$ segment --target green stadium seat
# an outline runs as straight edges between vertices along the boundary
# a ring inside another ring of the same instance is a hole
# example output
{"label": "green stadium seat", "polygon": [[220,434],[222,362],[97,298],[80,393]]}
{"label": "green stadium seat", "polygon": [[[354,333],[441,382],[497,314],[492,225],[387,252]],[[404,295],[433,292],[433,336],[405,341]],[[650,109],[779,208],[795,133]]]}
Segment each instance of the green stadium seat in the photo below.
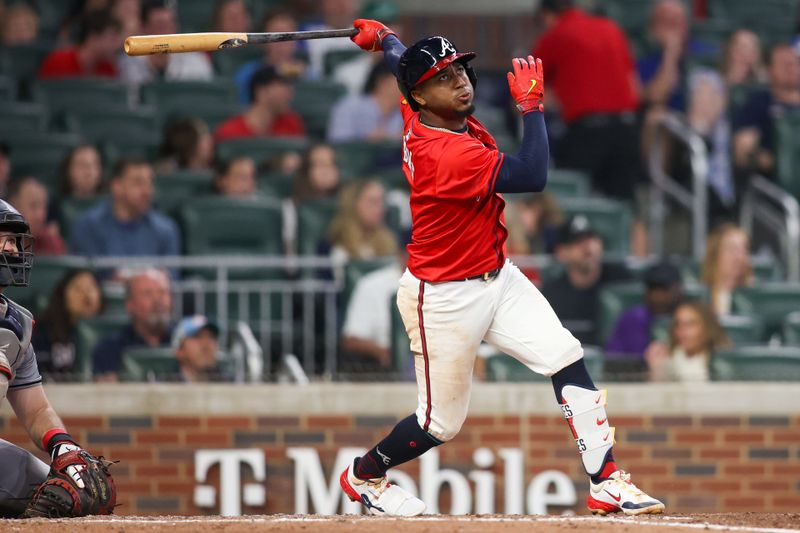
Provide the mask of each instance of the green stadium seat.
{"label": "green stadium seat", "polygon": [[800,311],[796,311],[788,314],[784,322],[783,331],[784,343],[795,346],[800,346]]}
{"label": "green stadium seat", "polygon": [[712,379],[716,381],[800,381],[800,347],[794,346],[781,346],[777,347],[765,346],[748,346],[721,351],[712,356],[711,365]]}
{"label": "green stadium seat", "polygon": [[180,381],[180,368],[176,358],[171,348],[132,348],[124,352],[122,358],[122,365],[120,371],[120,380],[126,382],[147,382]]}
{"label": "green stadium seat", "polygon": [[776,153],[776,168],[779,184],[796,197],[800,199],[800,110],[786,114],[775,121]]}
{"label": "green stadium seat", "polygon": [[213,104],[213,106],[204,106],[190,112],[186,111],[181,112],[179,111],[168,112],[165,117],[163,114],[160,118],[161,123],[164,124],[170,119],[176,116],[184,116],[189,115],[201,119],[208,127],[210,132],[214,132],[221,124],[231,118],[241,114],[242,110],[241,106],[237,103],[226,103]]}
{"label": "green stadium seat", "polygon": [[178,171],[173,173],[158,175],[155,181],[156,194],[155,199],[156,206],[161,210],[167,213],[175,212],[186,200],[211,194],[212,190],[213,174],[209,172]]}
{"label": "green stadium seat", "polygon": [[353,141],[355,142],[337,143],[333,146],[339,168],[350,177],[359,178],[367,177],[373,174],[379,174],[383,169],[392,170],[401,168],[402,162],[402,144],[396,141],[380,142],[375,142]]}
{"label": "green stadium seat", "polygon": [[300,80],[295,83],[294,90],[293,108],[303,117],[307,133],[311,136],[318,139],[324,139],[329,117],[334,104],[346,93],[346,88],[340,84],[328,81],[314,81]]}
{"label": "green stadium seat", "polygon": [[40,35],[46,32],[56,34],[64,21],[70,14],[74,6],[68,2],[64,2],[48,0],[35,0],[31,3],[34,5],[39,17],[39,31]]}
{"label": "green stadium seat", "polygon": [[746,315],[725,315],[720,318],[721,325],[730,341],[736,346],[758,345],[761,342],[763,326],[756,316]]}
{"label": "green stadium seat", "polygon": [[120,82],[90,78],[71,78],[48,81],[38,81],[33,88],[34,100],[45,105],[53,116],[69,111],[74,112],[86,110],[91,110],[106,106],[113,107],[124,107],[130,104],[129,87]]}
{"label": "green stadium seat", "polygon": [[755,31],[766,38],[762,40],[762,46],[767,49],[778,40],[789,40],[794,32],[796,19],[798,12],[798,4],[796,0],[711,0],[709,4],[710,12],[714,18],[722,18],[729,21],[733,27],[745,27]]}
{"label": "green stadium seat", "polygon": [[230,106],[238,104],[236,85],[229,79],[219,79],[212,81],[162,81],[149,83],[141,87],[142,103],[156,107],[163,116],[170,114],[187,114],[194,116],[205,109],[220,106]]}
{"label": "green stadium seat", "polygon": [[794,283],[775,283],[763,283],[737,290],[733,295],[733,308],[739,314],[744,314],[758,317],[764,323],[763,339],[766,340],[776,334],[780,334],[786,316],[790,313],[800,309],[800,284]]}
{"label": "green stadium seat", "polygon": [[4,137],[14,135],[20,132],[24,132],[35,133],[44,131],[46,127],[47,117],[46,111],[41,104],[33,103],[5,101],[0,100],[0,136]]}
{"label": "green stadium seat", "polygon": [[55,287],[67,271],[78,268],[86,268],[89,266],[86,258],[74,256],[41,256],[34,259],[34,267],[31,272],[31,285],[37,293],[45,296],[49,299]]}
{"label": "green stadium seat", "polygon": [[298,255],[316,255],[320,241],[326,238],[329,225],[336,212],[337,206],[335,199],[322,199],[314,201],[306,202],[296,206],[297,216],[297,242],[296,247]]}
{"label": "green stadium seat", "polygon": [[234,139],[222,142],[217,145],[217,157],[221,160],[225,161],[235,157],[246,156],[253,158],[258,167],[268,164],[283,154],[289,152],[302,153],[309,145],[308,139],[301,137],[254,137],[248,138]]}
{"label": "green stadium seat", "polygon": [[80,321],[76,327],[76,358],[75,367],[79,377],[83,381],[91,381],[92,373],[92,352],[97,343],[106,336],[118,331],[125,327],[129,322],[129,317],[122,315],[102,315],[94,318]]}
{"label": "green stadium seat", "polygon": [[152,139],[155,143],[160,139],[161,133],[157,120],[155,109],[143,106],[133,109],[126,106],[107,106],[101,105],[90,108],[76,108],[65,111],[65,122],[69,130],[80,134],[85,139],[93,143],[108,142],[123,146],[131,142],[139,142],[143,139]]}
{"label": "green stadium seat", "polygon": [[10,155],[12,166],[16,175],[30,174],[35,176],[42,181],[51,186],[55,183],[58,167],[62,160],[72,148],[78,146],[81,142],[80,136],[73,133],[21,133],[5,139],[11,150]]}
{"label": "green stadium seat", "polygon": [[17,99],[17,82],[15,78],[7,75],[0,75],[0,102],[13,101]]}
{"label": "green stadium seat", "polygon": [[212,55],[212,59],[215,71],[219,77],[232,78],[239,68],[252,61],[262,60],[263,56],[263,48],[258,46],[244,46],[244,47],[225,50],[225,53],[217,53]]}
{"label": "green stadium seat", "polygon": [[582,198],[578,197],[570,198],[565,197],[559,199],[559,205],[566,216],[583,215],[588,219],[590,225],[601,235],[607,253],[629,254],[630,249],[630,241],[632,222],[631,208],[622,202],[603,198]]}
{"label": "green stadium seat", "polygon": [[65,238],[69,238],[72,225],[79,215],[85,211],[97,205],[106,199],[105,195],[96,197],[82,199],[72,198],[62,198],[59,203],[60,208],[59,217],[59,222],[61,233]]}
{"label": "green stadium seat", "polygon": [[193,0],[188,2],[178,2],[177,6],[178,20],[181,32],[203,32],[212,31],[213,27],[214,10],[215,2],[211,0]]}
{"label": "green stadium seat", "polygon": [[44,58],[50,51],[50,47],[39,44],[23,45],[8,47],[0,47],[0,73],[5,74],[17,79],[26,80],[31,80],[35,77],[41,63]]}
{"label": "green stadium seat", "polygon": [[271,172],[269,173],[259,174],[257,178],[257,185],[259,190],[262,194],[276,198],[285,199],[291,197],[293,191],[294,181],[294,176],[291,174],[285,174],[281,172]]}
{"label": "green stadium seat", "polygon": [[99,148],[103,161],[107,161],[111,165],[122,157],[141,157],[151,161],[155,160],[158,155],[160,144],[160,136],[148,135],[150,136],[131,136],[124,140],[114,142],[106,141],[99,143]]}
{"label": "green stadium seat", "polygon": [[559,199],[566,197],[586,197],[590,195],[590,180],[589,175],[579,170],[557,169],[550,169],[548,172],[548,177],[545,191],[551,193]]}
{"label": "green stadium seat", "polygon": [[[504,353],[499,353],[488,358],[486,362],[486,380],[492,382],[549,382],[550,378],[534,372],[516,359]],[[591,376],[595,382],[603,381],[603,371],[604,361],[601,348],[584,345],[584,360]]]}

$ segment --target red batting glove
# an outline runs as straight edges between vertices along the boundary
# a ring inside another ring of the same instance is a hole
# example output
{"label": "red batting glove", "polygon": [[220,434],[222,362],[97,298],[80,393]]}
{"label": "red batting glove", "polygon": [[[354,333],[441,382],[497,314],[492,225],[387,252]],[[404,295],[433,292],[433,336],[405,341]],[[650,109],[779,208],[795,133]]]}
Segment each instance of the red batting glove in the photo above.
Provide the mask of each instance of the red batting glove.
{"label": "red batting glove", "polygon": [[527,60],[522,58],[516,58],[512,61],[513,73],[509,72],[507,76],[511,94],[516,102],[516,107],[523,115],[533,111],[543,111],[544,86],[543,81],[543,68],[541,59],[535,59],[528,55]]}
{"label": "red batting glove", "polygon": [[352,25],[360,31],[350,39],[363,50],[373,52],[378,51],[382,51],[382,39],[389,35],[396,35],[393,31],[379,21],[367,19],[356,19]]}

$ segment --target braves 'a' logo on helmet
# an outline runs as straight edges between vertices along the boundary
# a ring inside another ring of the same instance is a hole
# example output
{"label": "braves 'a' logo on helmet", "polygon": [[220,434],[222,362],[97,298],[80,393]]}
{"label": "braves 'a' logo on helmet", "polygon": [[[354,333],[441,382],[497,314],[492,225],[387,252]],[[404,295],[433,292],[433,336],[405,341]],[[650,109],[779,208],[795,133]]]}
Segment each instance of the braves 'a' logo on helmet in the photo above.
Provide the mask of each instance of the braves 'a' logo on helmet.
{"label": "braves 'a' logo on helmet", "polygon": [[455,47],[445,38],[440,36],[438,38],[440,42],[441,49],[438,57],[444,57],[449,54],[457,54]]}

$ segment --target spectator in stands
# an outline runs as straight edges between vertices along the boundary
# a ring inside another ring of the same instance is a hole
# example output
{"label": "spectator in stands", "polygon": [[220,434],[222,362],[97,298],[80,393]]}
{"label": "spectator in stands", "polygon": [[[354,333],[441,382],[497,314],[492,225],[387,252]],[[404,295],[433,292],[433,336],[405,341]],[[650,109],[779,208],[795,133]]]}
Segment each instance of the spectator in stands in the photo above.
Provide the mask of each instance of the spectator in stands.
{"label": "spectator in stands", "polygon": [[638,61],[638,71],[643,87],[643,100],[648,107],[667,108],[678,111],[685,111],[687,107],[687,96],[685,92],[687,69],[686,60],[693,57],[707,56],[715,52],[714,48],[689,38],[689,21],[685,4],[680,0],[658,0],[653,7],[648,28],[650,37],[660,50]]}
{"label": "spectator in stands", "polygon": [[257,194],[256,167],[252,158],[245,156],[240,156],[220,163],[214,179],[214,188],[217,194],[232,198],[254,198]]}
{"label": "spectator in stands", "polygon": [[725,333],[711,309],[704,303],[697,301],[688,301],[679,305],[675,311],[668,345],[661,342],[654,343],[648,348],[645,356],[652,381],[706,382],[710,379],[710,361],[715,351],[730,344]]}
{"label": "spectator in stands", "polygon": [[[303,75],[307,67],[306,63],[299,55],[297,41],[286,41],[273,43],[263,47],[263,57],[246,63],[239,68],[234,75],[234,80],[238,87],[239,99],[244,104],[251,103],[250,88],[250,82],[254,73],[264,66],[271,66],[277,70],[279,74],[289,79],[293,79]],[[262,31],[269,33],[292,32],[297,31],[297,22],[290,13],[283,11],[271,11],[266,14],[261,25]]]}
{"label": "spectator in stands", "polygon": [[35,254],[39,256],[54,255],[64,255],[67,251],[67,247],[60,234],[57,222],[48,222],[47,218],[48,210],[48,192],[45,186],[34,177],[30,176],[12,179],[8,188],[8,199],[11,204],[18,209],[28,222],[34,241],[33,249]]}
{"label": "spectator in stands", "polygon": [[[200,80],[205,81],[213,79],[213,69],[209,55],[198,52],[173,54],[160,54],[132,57],[123,55],[120,64],[120,78],[129,84],[138,85],[157,80],[175,81],[180,80]],[[178,33],[177,15],[173,2],[166,0],[143,0],[141,8],[141,30],[143,34],[154,35]]]}
{"label": "spectator in stands", "polygon": [[[320,0],[319,5],[322,16],[322,21],[303,26],[301,30],[317,30],[346,28],[352,26],[352,21],[357,18],[355,0]],[[316,79],[324,76],[324,58],[327,53],[336,50],[353,50],[353,43],[347,38],[333,38],[331,39],[320,39],[305,41],[303,43],[309,59],[309,74]]]}
{"label": "spectator in stands", "polygon": [[312,146],[303,154],[300,167],[295,176],[293,187],[292,198],[296,204],[320,198],[331,198],[337,195],[340,183],[340,171],[337,165],[335,153],[331,145],[320,143]]}
{"label": "spectator in stands", "polygon": [[244,33],[248,33],[252,31],[252,23],[251,18],[244,0],[217,0],[215,4],[213,20],[214,31],[223,32]]}
{"label": "spectator in stands", "polygon": [[600,289],[607,283],[631,279],[630,273],[624,266],[611,263],[603,264],[603,242],[600,236],[590,225],[585,216],[576,214],[560,227],[555,253],[556,258],[563,264],[565,271],[561,276],[544,284],[542,292],[566,327],[584,344],[595,345],[599,342],[595,323],[598,311]]}
{"label": "spectator in stands", "polygon": [[510,254],[526,255],[531,254],[552,254],[557,242],[559,229],[564,221],[563,214],[554,195],[545,191],[541,193],[519,195],[507,203],[505,212],[506,218],[506,226],[509,232],[507,242]]}
{"label": "spectator in stands", "polygon": [[754,83],[765,83],[767,79],[767,71],[762,60],[762,54],[759,36],[750,30],[741,28],[735,31],[727,40],[723,57],[723,71],[726,83],[730,87]]}
{"label": "spectator in stands", "polygon": [[141,4],[140,0],[114,0],[112,6],[112,14],[122,24],[122,32],[125,37],[133,35],[141,34]]}
{"label": "spectator in stands", "polygon": [[347,260],[365,260],[394,255],[397,249],[396,239],[392,232],[385,224],[384,187],[379,181],[372,179],[350,183],[342,189],[339,199],[339,207],[329,227],[327,246],[323,243],[321,252],[327,247],[334,261],[343,263]]}
{"label": "spectator in stands", "polygon": [[214,148],[213,137],[204,121],[195,117],[183,117],[170,121],[165,125],[162,143],[159,150],[159,158],[154,166],[157,174],[167,174],[179,171],[206,172],[211,170],[214,156]]}
{"label": "spectator in stands", "polygon": [[99,77],[114,78],[118,77],[117,54],[123,43],[123,36],[121,32],[121,24],[106,11],[95,11],[87,14],[82,21],[77,45],[59,49],[52,52],[45,58],[38,72],[38,78],[43,79],[74,77]]}
{"label": "spectator in stands", "polygon": [[29,5],[25,3],[16,3],[7,7],[2,11],[0,31],[0,45],[5,46],[15,46],[31,44],[35,43],[37,39],[39,30],[39,18],[35,10]]}
{"label": "spectator in stands", "polygon": [[172,303],[169,277],[164,271],[149,269],[130,276],[125,283],[126,294],[125,299],[125,308],[131,320],[123,329],[104,338],[95,347],[92,353],[92,362],[95,381],[102,382],[118,382],[118,373],[121,367],[123,354],[127,348],[142,347],[162,347],[169,346]]}
{"label": "spectator in stands", "polygon": [[230,139],[263,136],[305,136],[305,127],[302,119],[291,107],[294,92],[290,81],[279,73],[276,69],[270,66],[265,66],[258,70],[253,76],[250,84],[251,104],[244,113],[227,120],[218,127],[214,134],[215,142],[221,142]]}
{"label": "spectator in stands", "polygon": [[152,207],[154,191],[154,172],[151,165],[144,159],[132,158],[122,158],[113,168],[110,183],[111,199],[83,212],[73,225],[70,240],[70,250],[73,254],[87,256],[172,256],[180,254],[180,242],[178,230],[174,222]]}
{"label": "spectator in stands", "polygon": [[374,66],[365,85],[363,94],[343,97],[332,109],[327,128],[327,137],[329,142],[400,140],[403,134],[403,121],[398,104],[400,94],[395,76],[384,62],[380,62]]}
{"label": "spectator in stands", "polygon": [[402,234],[396,260],[361,277],[356,284],[347,306],[341,341],[342,356],[341,371],[354,374],[374,374],[392,370],[391,349],[391,307],[394,303],[400,277],[405,269],[408,258],[406,246],[411,243],[411,232],[407,231]]}
{"label": "spectator in stands", "polygon": [[740,228],[733,224],[727,223],[719,226],[712,231],[706,243],[706,253],[702,263],[701,280],[709,289],[710,303],[712,309],[717,316],[731,315],[732,307],[732,294],[737,289],[750,284],[753,280],[753,273],[749,253],[749,236]]}
{"label": "spectator in stands", "polygon": [[0,198],[7,198],[7,186],[10,179],[11,173],[10,148],[5,142],[0,142]]}
{"label": "spectator in stands", "polygon": [[81,370],[75,367],[76,357],[76,342],[75,329],[79,321],[97,316],[102,311],[103,303],[100,286],[93,273],[89,269],[80,268],[67,271],[54,288],[46,308],[37,321],[32,336],[32,344],[35,350],[40,370],[56,381],[76,379],[75,373]]}
{"label": "spectator in stands", "polygon": [[58,190],[60,199],[70,198],[79,199],[86,199],[93,198],[99,195],[102,188],[102,167],[100,153],[93,144],[82,144],[70,150],[59,166]]}
{"label": "spectator in stands", "polygon": [[180,369],[180,380],[187,383],[202,383],[220,381],[231,381],[232,377],[221,367],[219,359],[218,327],[202,315],[197,315],[184,318],[176,325],[172,335],[171,345]]}
{"label": "spectator in stands", "polygon": [[610,357],[619,356],[635,356],[643,358],[648,347],[655,339],[654,324],[660,319],[671,317],[682,297],[683,289],[680,273],[677,267],[668,262],[660,262],[649,267],[645,273],[644,278],[645,288],[644,303],[627,309],[619,316],[611,336],[606,343],[606,355]]}
{"label": "spectator in stands", "polygon": [[566,133],[556,145],[553,152],[557,166],[585,171],[591,176],[593,188],[615,198],[632,199],[637,185],[642,181],[636,111],[639,104],[638,87],[635,64],[625,33],[611,19],[590,15],[575,6],[573,0],[543,0],[540,4],[540,13],[546,29],[536,45],[534,55],[542,59],[548,85],[552,88],[567,127]]}
{"label": "spectator in stands", "polygon": [[800,59],[790,44],[778,44],[771,49],[768,71],[769,75],[769,90],[753,93],[743,106],[734,120],[734,161],[740,172],[748,176],[754,172],[770,176],[774,174],[775,166],[775,144],[774,135],[775,121],[791,110],[800,108]]}

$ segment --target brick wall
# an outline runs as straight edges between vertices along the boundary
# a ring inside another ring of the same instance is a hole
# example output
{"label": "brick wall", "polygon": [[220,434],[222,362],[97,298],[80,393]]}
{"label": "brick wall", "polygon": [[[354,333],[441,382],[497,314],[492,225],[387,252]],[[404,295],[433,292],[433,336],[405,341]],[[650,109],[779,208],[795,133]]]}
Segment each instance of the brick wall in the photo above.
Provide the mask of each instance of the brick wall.
{"label": "brick wall", "polygon": [[[120,494],[119,514],[217,514],[219,509],[200,509],[194,506],[194,454],[197,449],[256,448],[264,451],[267,467],[265,506],[242,508],[245,513],[294,513],[294,463],[287,456],[287,448],[305,446],[318,450],[327,479],[331,479],[331,468],[338,449],[350,446],[367,447],[383,436],[398,417],[375,414],[323,414],[251,416],[233,414],[201,416],[181,415],[131,416],[127,415],[63,416],[72,434],[92,452],[121,462],[113,470]],[[800,415],[735,415],[693,416],[677,415],[639,416],[627,414],[610,417],[617,429],[616,457],[633,474],[636,484],[665,501],[671,512],[723,511],[796,511],[800,506]],[[501,448],[520,448],[524,455],[526,485],[535,474],[548,469],[561,470],[574,480],[578,496],[577,512],[582,512],[587,486],[568,428],[559,416],[477,414],[470,417],[459,437],[439,449],[441,466],[466,473],[476,469],[472,453],[481,446],[496,451]],[[33,449],[20,423],[5,410],[0,417],[0,434],[5,440]],[[502,513],[503,466],[497,461],[492,471],[496,474],[496,509]],[[219,467],[213,467],[206,483],[218,487]],[[402,468],[416,479],[419,471],[418,461]],[[242,483],[252,482],[252,474],[245,468]],[[447,510],[447,491],[443,491],[442,503]],[[550,512],[560,512],[564,508],[550,508]]]}

